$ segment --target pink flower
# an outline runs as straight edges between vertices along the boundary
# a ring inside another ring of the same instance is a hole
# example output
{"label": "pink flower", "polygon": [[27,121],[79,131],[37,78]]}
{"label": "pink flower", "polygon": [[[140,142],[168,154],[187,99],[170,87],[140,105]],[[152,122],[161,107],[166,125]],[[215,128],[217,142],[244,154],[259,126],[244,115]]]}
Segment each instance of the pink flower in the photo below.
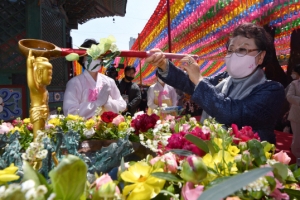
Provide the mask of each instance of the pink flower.
{"label": "pink flower", "polygon": [[281,150],[280,152],[273,155],[273,159],[275,159],[275,160],[287,165],[288,165],[291,160],[291,158],[286,154],[288,153],[284,152]]}
{"label": "pink flower", "polygon": [[276,184],[276,186],[272,193],[271,192],[270,196],[274,197],[275,200],[289,200],[289,195],[288,195],[285,193],[280,193],[282,192],[278,189],[280,189],[284,188],[281,182],[280,182],[276,179],[275,178]]}
{"label": "pink flower", "polygon": [[165,117],[165,121],[174,121],[175,120],[175,116],[169,115],[168,115]]}
{"label": "pink flower", "polygon": [[113,119],[112,123],[116,125],[117,126],[122,122],[126,121],[125,120],[125,118],[121,115],[119,115]]}
{"label": "pink flower", "polygon": [[14,128],[12,124],[8,122],[9,123],[3,122],[4,123],[0,124],[0,134],[5,134],[9,132]]}
{"label": "pink flower", "polygon": [[182,124],[182,131],[184,132],[188,132],[190,127],[192,127],[188,124]]}
{"label": "pink flower", "polygon": [[239,200],[241,199],[237,196],[233,196],[235,197],[227,197],[226,200]]}
{"label": "pink flower", "polygon": [[204,186],[200,185],[199,184],[196,188],[193,183],[189,182],[187,182],[182,188],[182,189],[181,193],[183,198],[185,199],[183,200],[197,200],[198,198],[202,193],[204,189]]}
{"label": "pink flower", "polygon": [[161,156],[158,156],[150,160],[150,164],[153,165],[160,160],[165,163],[166,163],[166,166],[164,170],[167,172],[176,173],[177,171],[178,166],[177,162],[176,157],[173,153],[169,152],[170,153],[167,153]]}
{"label": "pink flower", "polygon": [[[113,181],[109,175],[107,174],[103,174],[102,176],[97,179],[96,178],[95,184],[96,182],[96,188],[97,190],[103,185],[110,182],[114,182]],[[120,191],[118,187],[116,185],[116,191],[119,195],[120,193]]]}

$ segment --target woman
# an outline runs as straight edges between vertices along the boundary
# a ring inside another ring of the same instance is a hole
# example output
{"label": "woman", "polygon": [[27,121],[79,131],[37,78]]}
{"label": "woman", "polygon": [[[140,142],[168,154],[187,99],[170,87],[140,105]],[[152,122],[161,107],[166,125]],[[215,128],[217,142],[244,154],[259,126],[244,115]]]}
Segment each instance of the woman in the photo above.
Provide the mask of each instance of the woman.
{"label": "woman", "polygon": [[185,92],[193,96],[191,99],[203,108],[202,121],[209,116],[213,117],[220,123],[229,126],[234,123],[240,127],[247,126],[252,126],[253,130],[258,133],[262,141],[265,140],[271,143],[275,144],[276,141],[274,131],[275,124],[285,97],[284,88],[280,83],[272,81],[266,80],[262,67],[272,58],[272,51],[274,51],[274,45],[270,36],[263,28],[251,23],[240,24],[233,32],[231,40],[230,38],[227,54],[225,57],[227,71],[212,77],[203,78],[200,73],[199,67],[196,62],[192,57],[188,56],[182,59],[184,70],[189,74],[185,74],[183,70],[176,68],[172,63],[165,59],[164,55],[157,48],[151,51],[158,51],[145,61],[159,67],[159,71],[161,79],[168,84]]}
{"label": "woman", "polygon": [[[92,58],[88,56],[83,56],[85,57],[80,57],[79,62],[85,69],[83,73],[75,77],[68,81],[64,95],[63,108],[65,115],[72,114],[74,115],[77,114],[87,119],[93,117],[96,113],[97,108],[102,107],[102,111],[111,111],[117,113],[123,111],[126,107],[126,103],[123,99],[117,86],[114,80],[109,77],[99,73],[101,66],[101,60],[92,60]],[[87,39],[80,47],[90,48],[93,44],[97,45],[98,44],[95,40],[91,39]]]}
{"label": "woman", "polygon": [[290,104],[290,108],[288,118],[289,122],[290,121],[293,134],[293,140],[291,145],[291,149],[293,154],[296,158],[300,158],[300,144],[299,146],[300,140],[300,64],[297,64],[292,73],[292,77],[294,80],[289,86],[287,94],[287,99]]}

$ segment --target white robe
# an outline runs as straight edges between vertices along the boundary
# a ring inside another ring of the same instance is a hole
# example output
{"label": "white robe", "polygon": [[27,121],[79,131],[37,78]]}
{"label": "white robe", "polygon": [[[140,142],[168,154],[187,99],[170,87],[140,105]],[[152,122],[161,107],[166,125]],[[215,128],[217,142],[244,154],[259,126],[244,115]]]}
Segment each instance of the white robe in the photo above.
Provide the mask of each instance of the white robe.
{"label": "white robe", "polygon": [[[126,109],[126,103],[120,94],[120,92],[116,85],[114,80],[98,72],[97,82],[93,79],[91,75],[85,70],[83,73],[73,78],[67,83],[63,104],[64,115],[72,114],[75,115],[77,114],[87,119],[93,117],[97,108],[103,106],[105,111],[110,111],[118,113]],[[93,101],[89,100],[90,90],[97,90],[98,94]]]}
{"label": "white robe", "polygon": [[162,98],[162,103],[167,102],[169,102],[164,100],[170,100],[172,105],[167,105],[170,106],[177,106],[177,95],[176,91],[172,86],[165,84],[163,86],[158,82],[149,87],[147,94],[147,103],[148,107],[152,109],[156,109],[158,106],[158,101],[157,97],[155,97],[154,91],[156,91],[161,92],[166,91],[167,94],[166,95],[162,95],[161,100]]}

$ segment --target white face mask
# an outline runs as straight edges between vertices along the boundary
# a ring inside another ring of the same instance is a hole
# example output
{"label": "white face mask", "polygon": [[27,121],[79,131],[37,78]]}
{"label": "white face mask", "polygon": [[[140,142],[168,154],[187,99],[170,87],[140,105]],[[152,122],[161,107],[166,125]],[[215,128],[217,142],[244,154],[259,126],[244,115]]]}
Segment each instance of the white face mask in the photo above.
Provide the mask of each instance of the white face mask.
{"label": "white face mask", "polygon": [[296,80],[297,79],[297,75],[293,73],[294,74],[291,74],[292,79]]}
{"label": "white face mask", "polygon": [[101,61],[99,60],[92,60],[90,64],[88,66],[88,61],[87,59],[84,63],[84,65],[85,69],[91,72],[98,72],[100,70],[101,66]]}
{"label": "white face mask", "polygon": [[232,57],[225,57],[225,60],[228,74],[232,77],[235,78],[243,78],[249,75],[256,69],[257,65],[255,60],[256,56],[260,54],[260,52],[255,56],[246,55],[242,57],[237,56],[234,52],[231,56]]}

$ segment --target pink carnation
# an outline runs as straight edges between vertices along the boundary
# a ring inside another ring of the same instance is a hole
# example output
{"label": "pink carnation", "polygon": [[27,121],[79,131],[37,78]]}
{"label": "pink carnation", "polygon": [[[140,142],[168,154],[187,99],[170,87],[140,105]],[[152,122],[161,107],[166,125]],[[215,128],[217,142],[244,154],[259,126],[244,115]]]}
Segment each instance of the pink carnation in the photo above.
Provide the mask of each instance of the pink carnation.
{"label": "pink carnation", "polygon": [[288,155],[288,154],[282,151],[279,152],[273,155],[273,159],[275,159],[275,160],[284,164],[288,165],[291,160],[291,159]]}
{"label": "pink carnation", "polygon": [[121,115],[119,115],[113,119],[112,123],[116,125],[117,126],[122,122],[126,121],[125,120],[125,118]]}
{"label": "pink carnation", "polygon": [[183,200],[197,200],[199,196],[203,193],[204,187],[205,186],[199,185],[195,187],[193,183],[189,182],[187,182],[182,188],[182,189],[181,193],[183,198],[185,199]]}
{"label": "pink carnation", "polygon": [[176,157],[173,153],[170,152],[161,156],[158,156],[150,160],[151,165],[154,165],[157,161],[161,160],[161,161],[166,163],[165,171],[168,172],[168,171],[172,173],[176,173],[177,171],[178,166],[177,162]]}
{"label": "pink carnation", "polygon": [[[96,188],[97,190],[103,185],[110,182],[114,182],[113,181],[109,175],[107,174],[103,174],[102,176],[97,179],[96,178],[95,184],[96,182]],[[118,187],[116,185],[116,191],[119,195],[120,193],[120,191]]]}
{"label": "pink carnation", "polygon": [[0,134],[5,134],[9,132],[14,128],[12,124],[8,122],[6,123],[7,122],[3,122],[0,126]]}

